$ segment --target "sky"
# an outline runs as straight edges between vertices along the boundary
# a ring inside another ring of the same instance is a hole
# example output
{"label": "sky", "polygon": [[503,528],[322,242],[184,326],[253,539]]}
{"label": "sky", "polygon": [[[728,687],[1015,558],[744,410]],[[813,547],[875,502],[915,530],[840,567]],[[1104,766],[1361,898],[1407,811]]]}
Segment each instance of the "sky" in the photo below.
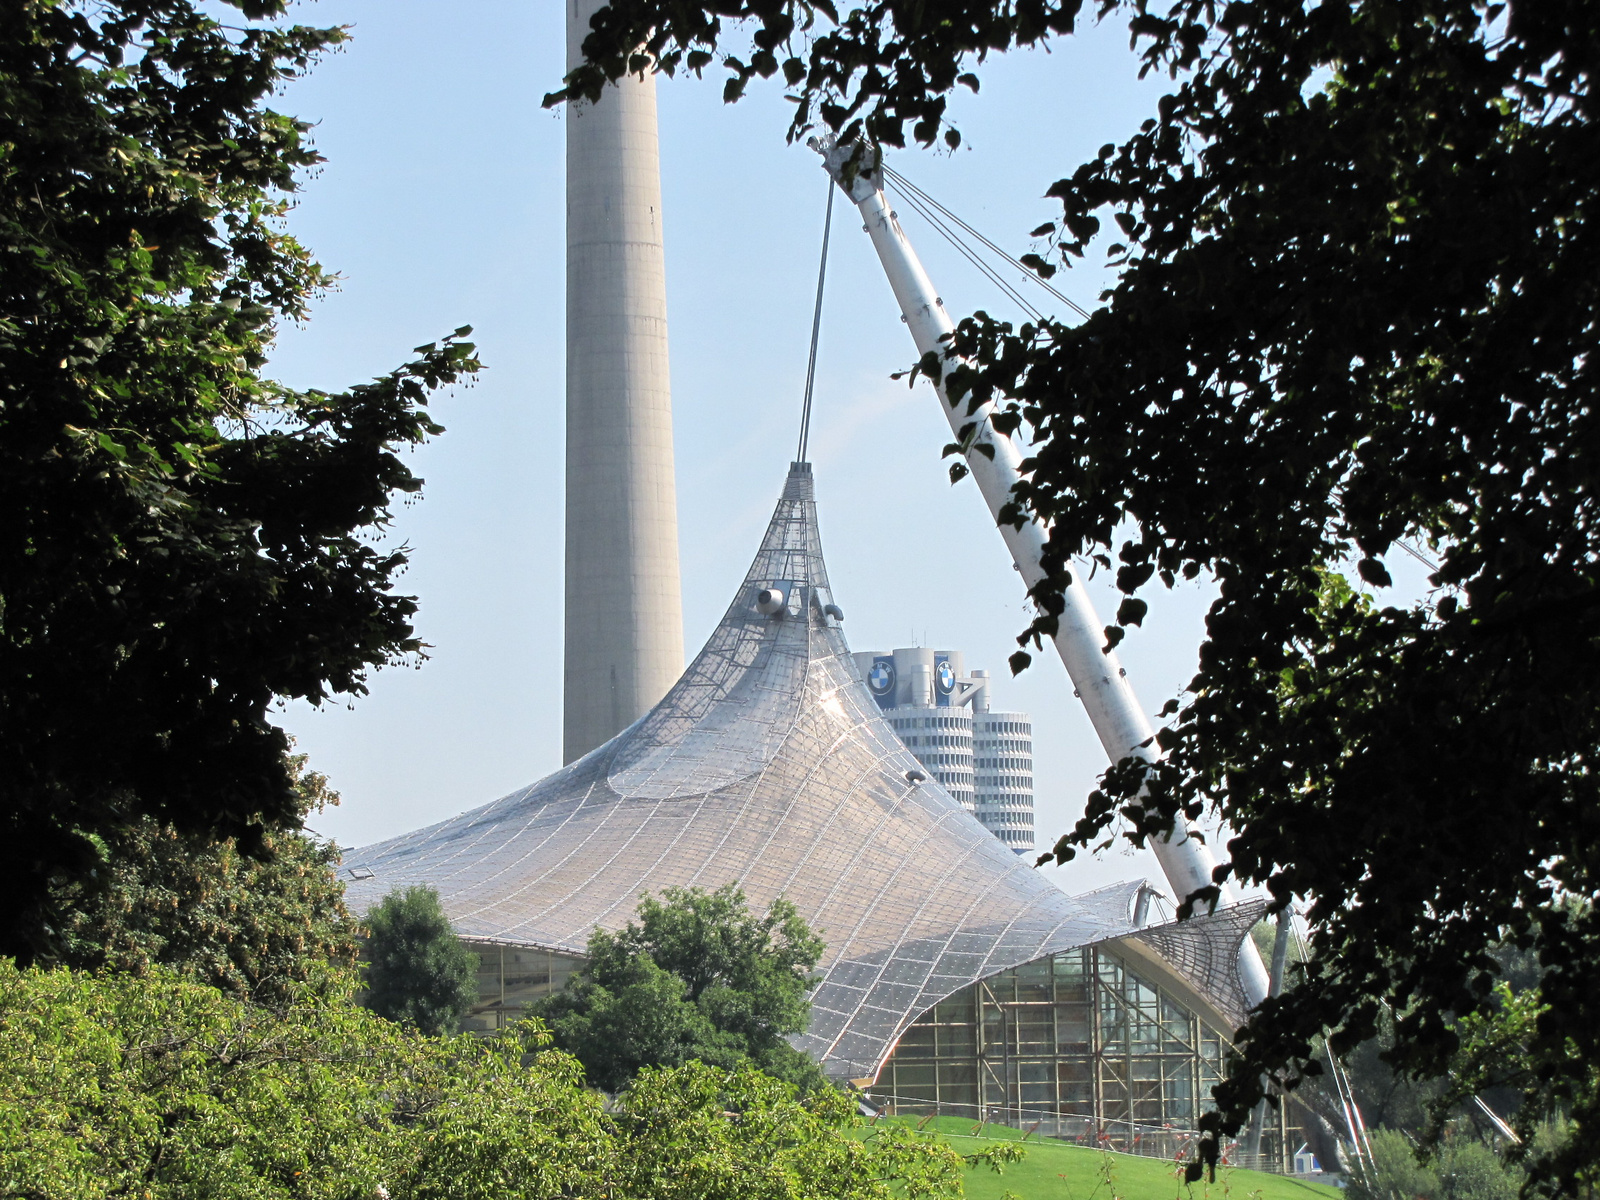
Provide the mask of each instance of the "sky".
{"label": "sky", "polygon": [[[416,0],[316,0],[293,13],[299,22],[350,25],[353,40],[284,92],[275,106],[316,123],[314,143],[327,160],[306,183],[288,227],[342,278],[302,325],[281,330],[271,370],[288,384],[339,390],[405,362],[412,348],[469,323],[487,368],[477,383],[437,397],[431,407],[448,431],[413,457],[427,485],[384,535],[411,550],[402,589],[421,598],[419,634],[432,647],[423,665],[374,673],[368,695],[315,708],[292,702],[280,719],[344,799],[311,824],[346,847],[367,844],[484,804],[561,766],[564,120],[539,104],[563,71],[562,7],[551,0],[476,0],[448,7]],[[659,81],[662,180],[686,650],[692,656],[719,619],[758,545],[794,451],[827,184],[817,156],[784,140],[790,108],[776,85],[757,86],[736,106],[722,104],[720,76]],[[971,479],[952,487],[940,454],[949,432],[931,388],[892,380],[916,355],[864,231],[846,206],[837,207],[820,344],[811,444],[824,549],[854,651],[921,644],[957,650],[996,676],[993,707],[1029,711],[1034,723],[1036,826],[1041,849],[1071,825],[1106,760],[1055,656],[1012,680],[1004,664],[1028,618],[1022,589]],[[1106,26],[980,67],[982,90],[953,104],[961,150],[893,152],[890,164],[1014,254],[1033,248],[1027,233],[1054,215],[1046,187],[1153,113],[1160,81],[1139,81],[1124,27]],[[1198,583],[1161,596],[1120,650],[1140,700],[1152,715],[1193,676],[1209,593]],[[1017,316],[1005,297],[914,216],[904,225],[951,311]],[[1160,872],[1149,854],[1116,849],[1049,873],[1069,892]],[[1054,280],[1078,304],[1092,305],[1106,278],[1082,266]],[[1103,617],[1116,609],[1113,589],[1092,578],[1088,586]]]}

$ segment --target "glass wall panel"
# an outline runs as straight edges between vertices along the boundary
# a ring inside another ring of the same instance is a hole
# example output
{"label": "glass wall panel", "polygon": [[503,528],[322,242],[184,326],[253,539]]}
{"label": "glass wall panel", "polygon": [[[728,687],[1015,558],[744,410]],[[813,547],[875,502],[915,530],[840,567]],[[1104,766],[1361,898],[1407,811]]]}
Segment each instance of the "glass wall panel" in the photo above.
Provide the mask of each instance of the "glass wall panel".
{"label": "glass wall panel", "polygon": [[1094,1083],[1092,1075],[1092,1061],[1086,1058],[1057,1060],[1058,1103],[1062,1112],[1077,1115],[1093,1116],[1094,1110]]}
{"label": "glass wall panel", "polygon": [[1092,1025],[1091,1017],[1086,1003],[1057,1004],[1055,1010],[1057,1047],[1061,1054],[1088,1054]]}
{"label": "glass wall panel", "polygon": [[[1195,1128],[1221,1070],[1226,1040],[1172,993],[1121,959],[1113,947],[1090,947],[1048,957],[981,981],[947,998],[909,1027],[880,1073],[871,1094],[892,1107],[915,1113],[937,1112],[1038,1127],[1042,1135],[1149,1153]],[[1286,1126],[1267,1138],[1277,1155],[1290,1131]]]}
{"label": "glass wall panel", "polygon": [[937,1053],[940,1058],[950,1058],[973,1059],[976,1053],[976,1029],[970,1024],[942,1024],[936,1027],[937,1041]]}
{"label": "glass wall panel", "polygon": [[1087,1003],[1087,982],[1085,970],[1085,959],[1089,952],[1084,949],[1054,956],[1055,995],[1059,1002]]}
{"label": "glass wall panel", "polygon": [[1056,1092],[1053,1063],[1049,1061],[1025,1061],[1018,1064],[1018,1099],[1021,1105],[1051,1109],[1056,1107]]}
{"label": "glass wall panel", "polygon": [[1195,1072],[1195,1063],[1191,1058],[1174,1056],[1163,1060],[1162,1100],[1168,1119],[1188,1124],[1193,1122],[1199,1114],[1195,1112],[1193,1084]]}
{"label": "glass wall panel", "polygon": [[942,1094],[948,1092],[953,1099],[958,1095],[965,1095],[974,1091],[977,1079],[975,1063],[941,1062],[937,1066],[937,1081]]}
{"label": "glass wall panel", "polygon": [[506,947],[502,949],[504,980],[502,1004],[509,1008],[520,1007],[532,1000],[548,995],[553,990],[551,956],[548,952],[524,948]]}
{"label": "glass wall panel", "polygon": [[1016,988],[1016,999],[1020,1002],[1048,1002],[1053,999],[1052,988],[1053,962],[1051,958],[1047,958],[1022,965],[1015,970]]}
{"label": "glass wall panel", "polygon": [[463,1021],[463,1030],[475,1032],[492,1032],[520,1020],[524,1005],[561,989],[582,966],[582,959],[548,951],[464,940],[465,947],[477,956],[478,1002]]}
{"label": "glass wall panel", "polygon": [[1054,1007],[1043,1005],[1023,1007],[1019,1005],[1012,1014],[1016,1030],[1016,1043],[1019,1053],[1026,1055],[1048,1054],[1053,1055],[1055,1051]]}
{"label": "glass wall panel", "polygon": [[907,1060],[931,1058],[935,1057],[936,1051],[935,1027],[930,1025],[913,1025],[902,1037],[899,1047],[899,1057]]}

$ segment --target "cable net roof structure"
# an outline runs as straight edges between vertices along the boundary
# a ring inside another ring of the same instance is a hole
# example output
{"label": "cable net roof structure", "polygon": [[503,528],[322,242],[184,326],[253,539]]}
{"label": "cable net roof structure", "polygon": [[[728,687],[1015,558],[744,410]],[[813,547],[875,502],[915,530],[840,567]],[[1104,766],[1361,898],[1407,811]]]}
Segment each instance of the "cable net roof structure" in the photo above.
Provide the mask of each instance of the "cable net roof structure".
{"label": "cable net roof structure", "polygon": [[1123,940],[1147,945],[1159,955],[1168,969],[1208,999],[1235,1029],[1246,1022],[1251,1006],[1239,978],[1238,963],[1239,950],[1254,925],[1265,917],[1269,902],[1263,898],[1255,898],[1178,922],[1144,928]]}
{"label": "cable net roof structure", "polygon": [[456,930],[464,938],[582,955],[591,929],[622,927],[643,895],[671,886],[714,888],[736,881],[757,911],[787,897],[827,943],[809,1031],[795,1042],[836,1077],[873,1074],[913,1018],[962,986],[1044,955],[1129,933],[1133,883],[1071,898],[1021,861],[924,772],[883,717],[852,662],[823,560],[809,463],[795,463],[750,570],[708,642],[660,704],[613,739],[534,785],[447,821],[351,853],[350,904],[360,912],[395,887],[424,883],[437,889]]}

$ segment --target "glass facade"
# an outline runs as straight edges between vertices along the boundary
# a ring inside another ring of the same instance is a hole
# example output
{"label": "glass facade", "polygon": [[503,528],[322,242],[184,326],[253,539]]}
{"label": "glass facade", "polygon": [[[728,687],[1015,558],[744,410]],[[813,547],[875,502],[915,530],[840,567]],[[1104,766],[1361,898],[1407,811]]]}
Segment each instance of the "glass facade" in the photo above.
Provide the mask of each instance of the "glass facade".
{"label": "glass facade", "polygon": [[975,714],[973,732],[975,775],[975,812],[979,820],[1017,854],[1030,854],[1035,848],[1032,726],[1026,713],[987,711]]}
{"label": "glass facade", "polygon": [[[1023,1127],[1036,1126],[1041,1134],[1142,1153],[1178,1154],[1189,1140],[1221,1074],[1227,1043],[1221,1032],[1166,988],[1152,981],[1148,968],[1131,966],[1112,944],[1055,954],[971,984],[925,1013],[906,1029],[871,1089],[872,1098],[902,1114],[938,1113]],[[1277,1159],[1292,1133],[1276,1115],[1262,1146],[1265,1159]]]}
{"label": "glass facade", "polygon": [[463,1021],[463,1030],[488,1033],[520,1020],[523,1005],[563,989],[585,960],[574,956],[538,949],[466,940],[462,944],[478,957],[478,1002]]}
{"label": "glass facade", "polygon": [[884,713],[890,725],[919,762],[929,770],[944,789],[970,812],[974,810],[974,782],[972,744],[973,716],[968,712],[952,708],[946,709],[890,709]]}

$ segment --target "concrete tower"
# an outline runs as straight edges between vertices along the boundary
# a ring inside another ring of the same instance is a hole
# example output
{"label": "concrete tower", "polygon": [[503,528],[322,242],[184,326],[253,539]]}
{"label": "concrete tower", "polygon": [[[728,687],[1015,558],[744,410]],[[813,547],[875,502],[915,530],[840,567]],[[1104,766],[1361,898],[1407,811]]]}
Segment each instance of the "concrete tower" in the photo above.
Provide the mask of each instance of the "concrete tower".
{"label": "concrete tower", "polygon": [[[684,668],[654,78],[624,78],[593,105],[571,104],[567,114],[567,272],[564,761],[572,762],[626,727],[662,699]],[[591,17],[605,0],[565,0],[568,68],[577,65]]]}

